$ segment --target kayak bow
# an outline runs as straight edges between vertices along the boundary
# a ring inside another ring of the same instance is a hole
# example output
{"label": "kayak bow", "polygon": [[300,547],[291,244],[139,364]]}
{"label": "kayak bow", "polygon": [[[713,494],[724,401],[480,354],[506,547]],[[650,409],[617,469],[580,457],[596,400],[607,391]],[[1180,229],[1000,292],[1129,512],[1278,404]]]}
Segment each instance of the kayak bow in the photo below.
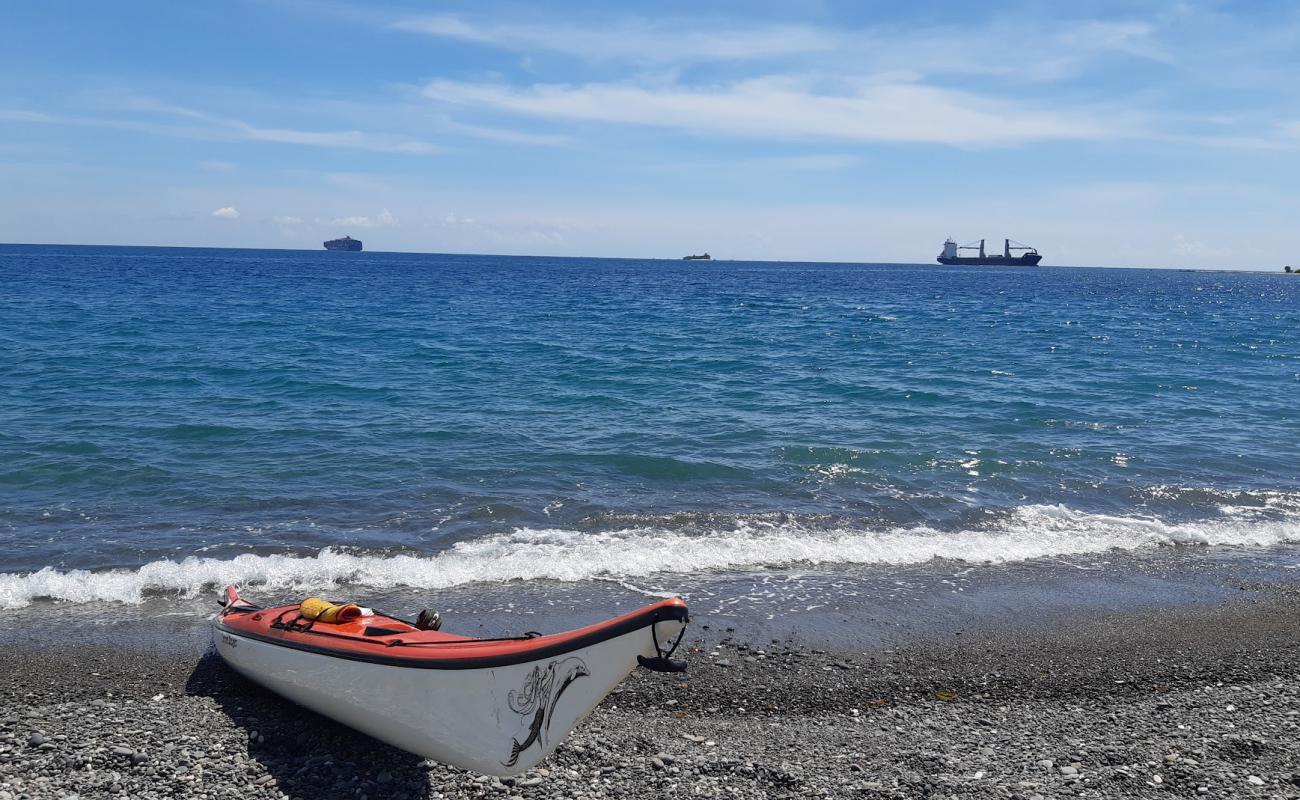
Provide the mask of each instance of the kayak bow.
{"label": "kayak bow", "polygon": [[215,650],[236,671],[288,699],[402,749],[458,767],[501,776],[517,774],[539,763],[637,664],[656,671],[681,672],[687,665],[671,658],[689,621],[685,602],[676,597],[594,625],[557,634],[483,640],[420,628],[402,619],[375,613],[335,624],[307,620],[296,605],[262,609],[245,602],[233,587],[227,587],[222,610],[212,619]]}

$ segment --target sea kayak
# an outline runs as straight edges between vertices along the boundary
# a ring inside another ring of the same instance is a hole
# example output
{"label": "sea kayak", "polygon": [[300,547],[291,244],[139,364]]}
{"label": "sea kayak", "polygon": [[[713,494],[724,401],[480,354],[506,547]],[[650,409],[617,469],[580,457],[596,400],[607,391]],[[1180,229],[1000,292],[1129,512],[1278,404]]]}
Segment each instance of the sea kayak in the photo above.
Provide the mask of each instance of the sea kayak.
{"label": "sea kayak", "polygon": [[239,673],[292,701],[409,752],[461,768],[501,776],[517,774],[541,762],[586,715],[638,665],[657,671],[683,672],[686,663],[671,659],[688,621],[687,605],[677,597],[593,625],[557,634],[481,639],[446,633],[380,613],[345,614],[334,623],[306,618],[300,605],[260,608],[242,599],[234,587],[227,587],[220,612],[212,620],[214,645],[221,657]]}

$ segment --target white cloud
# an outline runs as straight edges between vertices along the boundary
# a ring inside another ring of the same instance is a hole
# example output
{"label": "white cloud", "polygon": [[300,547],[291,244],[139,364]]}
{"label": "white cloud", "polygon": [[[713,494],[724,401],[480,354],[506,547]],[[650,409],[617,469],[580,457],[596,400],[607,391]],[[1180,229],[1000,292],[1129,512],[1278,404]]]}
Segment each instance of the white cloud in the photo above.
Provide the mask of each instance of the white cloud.
{"label": "white cloud", "polygon": [[283,226],[297,226],[302,224],[304,220],[300,217],[294,216],[275,216],[272,221],[277,224]]}
{"label": "white cloud", "polygon": [[234,207],[221,207],[211,212],[211,216],[216,218],[232,220],[237,219],[241,216],[240,212]]}
{"label": "white cloud", "polygon": [[378,215],[372,216],[357,215],[337,218],[330,220],[329,224],[336,225],[368,228],[381,227],[392,227],[397,225],[398,221],[390,211],[385,208]]}
{"label": "white cloud", "polygon": [[1048,139],[1094,140],[1119,136],[1114,115],[1036,109],[969,93],[916,83],[894,82],[861,82],[834,93],[816,90],[809,81],[772,76],[701,89],[675,86],[649,88],[630,84],[536,85],[522,90],[502,85],[436,80],[425,85],[424,95],[439,102],[547,118],[662,127],[707,134],[792,140],[825,139],[864,142],[918,142],[965,146],[998,145]]}

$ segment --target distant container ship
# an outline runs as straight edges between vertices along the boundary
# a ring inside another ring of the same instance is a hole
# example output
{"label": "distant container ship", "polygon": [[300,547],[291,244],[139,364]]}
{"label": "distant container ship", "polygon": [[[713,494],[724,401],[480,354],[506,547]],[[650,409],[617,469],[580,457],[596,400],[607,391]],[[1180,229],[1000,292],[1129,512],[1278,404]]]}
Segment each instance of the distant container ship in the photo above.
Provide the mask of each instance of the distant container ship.
{"label": "distant container ship", "polygon": [[349,251],[355,252],[363,250],[363,245],[360,240],[354,239],[349,236],[323,242],[325,249],[335,251]]}
{"label": "distant container ship", "polygon": [[[1042,257],[1035,248],[1008,239],[1004,240],[1004,254],[987,255],[985,251],[985,240],[979,240],[978,245],[974,243],[960,246],[950,238],[945,241],[942,252],[937,259],[938,263],[949,265],[1027,266],[1037,266]],[[959,250],[978,250],[978,256],[960,256]],[[1011,251],[1020,251],[1020,255],[1013,255]]]}
{"label": "distant container ship", "polygon": [[683,257],[683,260],[711,260],[710,254],[706,252],[702,254],[694,254]]}

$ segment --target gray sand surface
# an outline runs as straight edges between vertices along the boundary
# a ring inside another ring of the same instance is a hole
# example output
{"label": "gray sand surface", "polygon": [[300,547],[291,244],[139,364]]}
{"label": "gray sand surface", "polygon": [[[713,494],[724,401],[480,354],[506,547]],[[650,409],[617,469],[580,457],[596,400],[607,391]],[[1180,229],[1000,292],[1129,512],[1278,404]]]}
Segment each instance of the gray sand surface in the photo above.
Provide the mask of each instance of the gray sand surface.
{"label": "gray sand surface", "polygon": [[[781,642],[695,642],[686,676],[636,673],[585,722],[542,767],[515,779],[485,778],[422,761],[289,704],[232,674],[214,656],[82,647],[57,652],[9,647],[0,656],[0,799],[61,797],[362,798],[969,797],[1300,797],[1300,588],[1270,586],[1241,591],[1241,600],[1223,605],[1098,616],[1045,629],[952,634],[890,650],[819,652]],[[715,641],[719,631],[694,631]]]}

